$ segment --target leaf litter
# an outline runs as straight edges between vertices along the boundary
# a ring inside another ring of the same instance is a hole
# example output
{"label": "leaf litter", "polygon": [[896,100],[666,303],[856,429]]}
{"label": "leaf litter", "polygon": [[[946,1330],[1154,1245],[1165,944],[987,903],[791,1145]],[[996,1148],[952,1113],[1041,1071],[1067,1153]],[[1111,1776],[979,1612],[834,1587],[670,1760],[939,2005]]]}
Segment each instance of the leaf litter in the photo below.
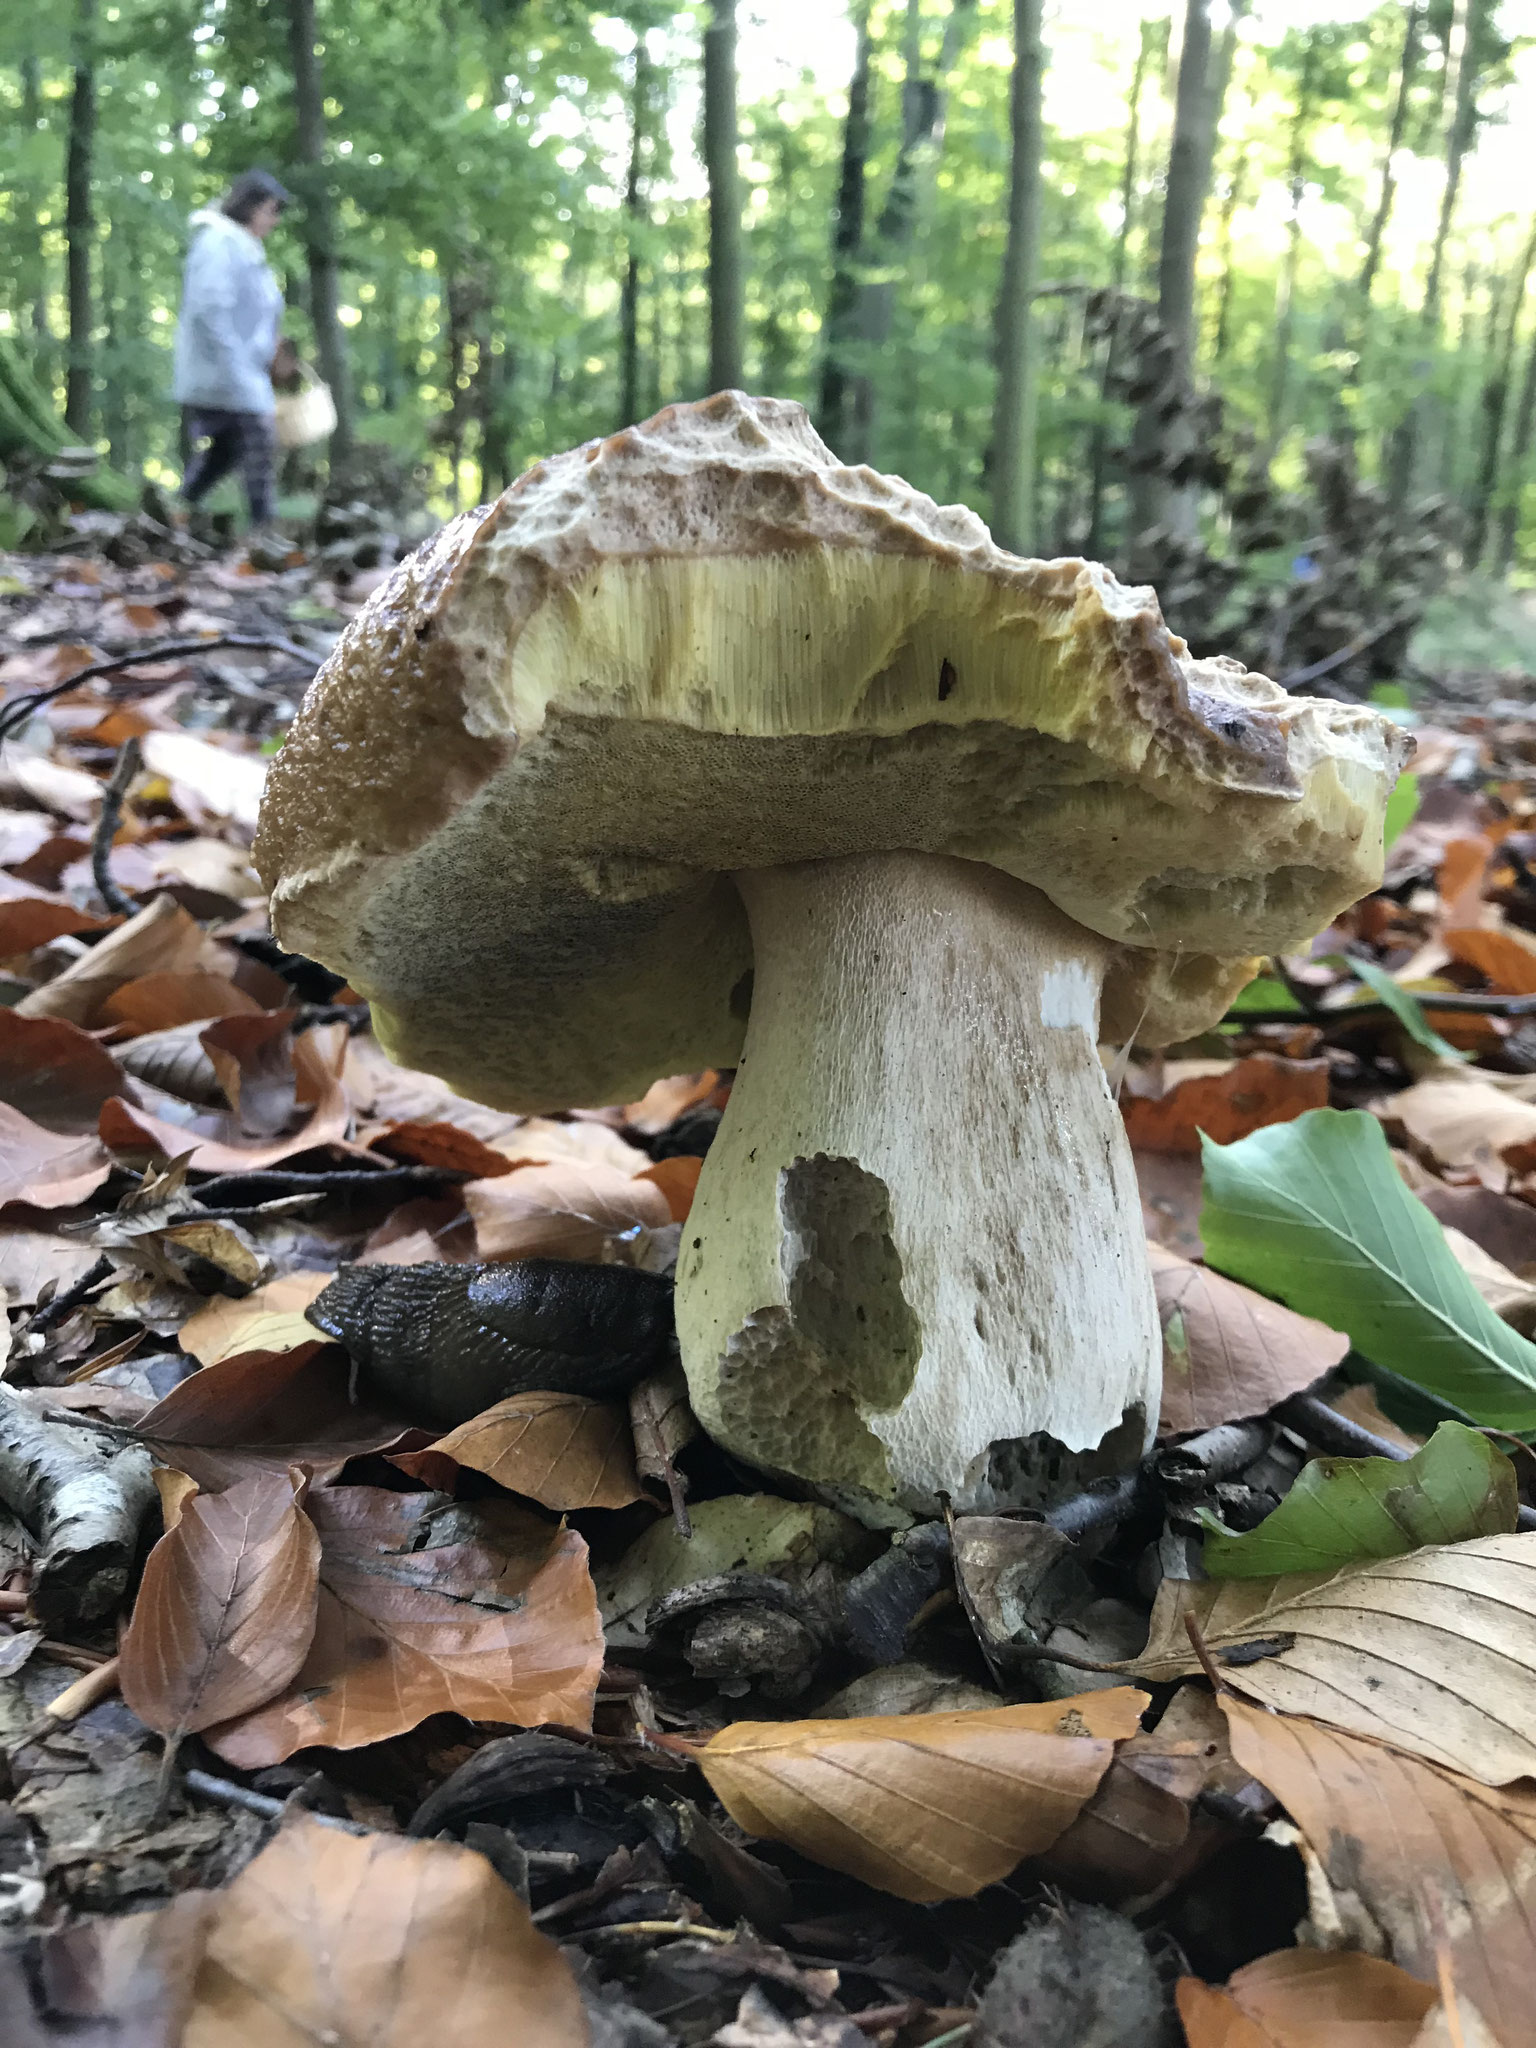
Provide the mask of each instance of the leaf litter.
{"label": "leaf litter", "polygon": [[[0,774],[0,924],[13,991],[0,1017],[0,1270],[9,1308],[8,1388],[98,1487],[150,1446],[161,1510],[137,1495],[145,1560],[111,1614],[58,1594],[39,1497],[0,1474],[0,1729],[10,1769],[0,1846],[38,1961],[18,1999],[72,1972],[76,2015],[123,2031],[151,2013],[165,2041],[254,2040],[271,2026],[384,2042],[520,2019],[530,2041],[791,2039],[957,2044],[1014,1993],[1008,1969],[1122,1969],[1192,2044],[1524,2043],[1536,1859],[1536,1569],[1530,1564],[1536,1398],[1536,1037],[1508,1003],[1536,989],[1536,891],[1523,864],[1525,725],[1471,717],[1443,757],[1478,760],[1485,788],[1405,777],[1389,883],[1296,957],[1268,963],[1216,1034],[1166,1055],[1123,1054],[1122,1109],[1138,1155],[1165,1349],[1160,1442],[1183,1460],[1067,1499],[1059,1531],[997,1547],[982,1640],[948,1557],[976,1553],[961,1518],[892,1540],[725,1460],[692,1415],[671,1353],[616,1396],[523,1384],[448,1430],[387,1398],[305,1312],[344,1267],[557,1262],[668,1272],[731,1076],[661,1076],[641,1101],[557,1117],[511,1117],[384,1061],[351,990],[272,946],[248,852],[263,756],[293,707],[252,668],[238,695],[197,654],[156,662],[161,627],[300,636],[320,659],[342,614],[316,570],[120,569],[79,557],[59,566],[48,635],[0,670],[8,689],[45,688],[121,644],[141,659],[38,710]],[[136,733],[146,756],[105,854],[128,913],[96,896],[89,854],[116,748]],[[478,1803],[431,1842],[403,1830],[482,1757]],[[162,1737],[179,1750],[157,1813]]]}

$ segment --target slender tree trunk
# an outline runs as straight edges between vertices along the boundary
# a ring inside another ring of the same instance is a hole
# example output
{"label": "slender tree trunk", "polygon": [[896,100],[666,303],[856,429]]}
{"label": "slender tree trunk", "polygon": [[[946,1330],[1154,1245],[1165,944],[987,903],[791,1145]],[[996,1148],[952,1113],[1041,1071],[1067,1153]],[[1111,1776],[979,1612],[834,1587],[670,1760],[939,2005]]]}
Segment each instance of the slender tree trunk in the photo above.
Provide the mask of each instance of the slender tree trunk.
{"label": "slender tree trunk", "polygon": [[1288,172],[1289,210],[1286,247],[1277,284],[1275,314],[1275,337],[1268,403],[1264,462],[1272,460],[1286,429],[1294,329],[1294,299],[1301,244],[1301,206],[1305,190],[1308,135],[1312,120],[1316,73],[1317,39],[1314,31],[1307,39],[1291,125]]}
{"label": "slender tree trunk", "polygon": [[1416,390],[1409,409],[1391,437],[1387,467],[1389,500],[1399,512],[1406,504],[1413,487],[1419,445],[1428,428],[1433,409],[1428,384],[1432,368],[1432,353],[1440,332],[1443,273],[1446,250],[1457,203],[1463,166],[1475,133],[1483,35],[1489,0],[1456,0],[1443,93],[1450,112],[1445,144],[1445,180],[1420,315],[1422,352],[1411,377]]}
{"label": "slender tree trunk", "polygon": [[1245,151],[1238,156],[1223,196],[1220,212],[1220,250],[1221,272],[1210,358],[1213,369],[1219,369],[1225,359],[1230,341],[1232,304],[1235,278],[1232,245],[1235,214],[1245,195],[1249,159]]}
{"label": "slender tree trunk", "polygon": [[634,55],[631,146],[625,192],[626,265],[621,294],[621,353],[620,428],[640,418],[639,377],[639,318],[642,226],[645,210],[641,193],[648,133],[652,69],[644,31],[638,33]]}
{"label": "slender tree trunk", "polygon": [[1398,84],[1381,171],[1381,188],[1375,213],[1370,226],[1356,288],[1363,320],[1367,316],[1386,233],[1394,205],[1396,189],[1395,159],[1404,139],[1411,91],[1417,76],[1423,20],[1423,0],[1413,0],[1406,17],[1398,76]]}
{"label": "slender tree trunk", "polygon": [[1530,336],[1515,419],[1501,483],[1494,566],[1499,575],[1507,575],[1515,562],[1530,452],[1536,431],[1536,327]]}
{"label": "slender tree trunk", "polygon": [[93,405],[94,357],[92,285],[93,199],[92,187],[97,121],[94,40],[97,0],[76,0],[73,82],[66,160],[66,212],[68,339],[65,420],[71,431],[83,441],[89,438]]}
{"label": "slender tree trunk", "polygon": [[[1117,295],[1124,291],[1134,213],[1139,151],[1141,102],[1147,69],[1160,24],[1143,18],[1130,88],[1120,191],[1121,219],[1117,229],[1112,268],[1112,288]],[[1102,552],[1102,532],[1110,437],[1110,395],[1118,356],[1119,322],[1118,309],[1114,309],[1099,381],[1097,414],[1091,437],[1089,459],[1090,489],[1085,552],[1094,559]]]}
{"label": "slender tree trunk", "polygon": [[1014,0],[1014,54],[1010,98],[1011,152],[1007,246],[996,318],[998,382],[993,455],[993,531],[1001,546],[1023,554],[1033,545],[1037,358],[1033,302],[1040,257],[1040,169],[1043,142],[1042,87],[1045,58],[1042,37],[1043,0]]}
{"label": "slender tree trunk", "polygon": [[[1148,551],[1142,537],[1159,527],[1182,538],[1194,537],[1198,516],[1198,492],[1171,484],[1163,458],[1166,426],[1171,411],[1187,410],[1192,398],[1197,334],[1195,269],[1202,221],[1211,183],[1218,124],[1233,59],[1235,38],[1225,35],[1213,58],[1209,0],[1187,0],[1175,103],[1175,119],[1167,172],[1158,265],[1158,312],[1172,347],[1166,375],[1159,389],[1140,406],[1129,460],[1132,472],[1129,547],[1133,572],[1141,574]],[[1242,9],[1236,8],[1231,21],[1234,28]]]}
{"label": "slender tree trunk", "polygon": [[1527,284],[1536,258],[1536,218],[1532,225],[1515,266],[1506,317],[1497,336],[1480,397],[1481,427],[1478,469],[1470,503],[1464,559],[1468,567],[1478,567],[1485,555],[1499,477],[1501,446],[1519,328]]}
{"label": "slender tree trunk", "polygon": [[744,278],[739,168],[737,158],[737,77],[735,0],[712,0],[711,20],[703,35],[703,142],[709,194],[709,296],[710,330],[709,384],[712,392],[744,386],[743,343]]}
{"label": "slender tree trunk", "polygon": [[869,125],[869,94],[871,55],[868,5],[863,5],[855,15],[856,45],[854,68],[850,78],[832,242],[832,270],[824,329],[825,336],[817,411],[819,432],[835,452],[841,452],[845,443],[847,404],[851,375],[847,352],[854,337],[854,317],[858,294],[858,268],[863,246]]}
{"label": "slender tree trunk", "polygon": [[290,55],[294,81],[295,153],[304,200],[304,237],[307,248],[311,314],[321,374],[332,391],[338,422],[329,444],[332,459],[350,452],[355,435],[349,360],[339,319],[339,270],[334,209],[326,165],[325,96],[321,61],[317,48],[316,0],[288,0]]}
{"label": "slender tree trunk", "polygon": [[849,462],[868,462],[876,457],[876,417],[879,395],[873,367],[893,328],[899,279],[905,276],[918,218],[922,168],[939,154],[944,129],[946,66],[955,62],[974,9],[974,0],[958,0],[949,17],[937,71],[930,73],[924,67],[922,0],[906,0],[903,45],[902,127],[896,162],[875,231],[871,266],[877,274],[859,283],[853,324],[865,368],[846,381],[842,451]]}
{"label": "slender tree trunk", "polygon": [[[31,189],[25,196],[24,298],[34,340],[36,374],[45,387],[49,382],[54,340],[49,312],[48,271],[36,191]],[[30,52],[21,59],[22,121],[26,136],[34,136],[43,123],[40,59]]]}

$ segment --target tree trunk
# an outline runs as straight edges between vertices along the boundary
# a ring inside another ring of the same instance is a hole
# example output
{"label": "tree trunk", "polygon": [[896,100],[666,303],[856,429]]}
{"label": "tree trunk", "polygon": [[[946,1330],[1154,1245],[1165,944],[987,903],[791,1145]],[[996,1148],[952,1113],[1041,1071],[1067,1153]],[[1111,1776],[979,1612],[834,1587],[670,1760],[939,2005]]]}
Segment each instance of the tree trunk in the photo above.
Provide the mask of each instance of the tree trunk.
{"label": "tree trunk", "polygon": [[703,37],[703,143],[709,195],[709,294],[710,340],[709,383],[711,391],[740,388],[745,384],[743,360],[743,313],[744,285],[740,183],[737,156],[737,81],[735,0],[711,0],[711,18]]}
{"label": "tree trunk", "polygon": [[1536,430],[1536,330],[1533,330],[1529,343],[1521,389],[1501,486],[1494,563],[1497,574],[1507,575],[1515,562],[1529,455]]}
{"label": "tree trunk", "polygon": [[[1141,20],[1138,49],[1130,88],[1121,183],[1121,219],[1117,231],[1112,268],[1112,288],[1118,295],[1124,288],[1128,267],[1140,142],[1140,112],[1144,82],[1155,40],[1165,24]],[[1096,559],[1102,550],[1102,530],[1110,435],[1110,396],[1118,350],[1118,319],[1110,330],[1100,377],[1097,414],[1090,443],[1090,490],[1085,553]]]}
{"label": "tree trunk", "polygon": [[1317,41],[1315,32],[1307,37],[1291,125],[1288,172],[1289,210],[1286,246],[1277,283],[1275,311],[1275,338],[1267,412],[1267,430],[1263,458],[1266,465],[1277,452],[1286,428],[1294,328],[1294,298],[1301,243],[1300,209],[1305,189],[1308,133],[1312,120],[1316,73]]}
{"label": "tree trunk", "polygon": [[65,420],[72,433],[82,442],[89,439],[93,406],[94,351],[91,262],[94,227],[92,184],[97,121],[94,38],[97,0],[76,0],[73,83],[66,158],[66,212],[68,339]]}
{"label": "tree trunk", "polygon": [[869,96],[871,49],[868,4],[857,11],[855,61],[849,84],[832,243],[832,274],[828,297],[818,405],[818,430],[835,453],[843,450],[847,426],[846,411],[852,372],[846,353],[854,337],[854,317],[858,294],[858,267],[863,245],[869,122]]}
{"label": "tree trunk", "polygon": [[1129,542],[1134,568],[1142,537],[1157,527],[1192,537],[1199,504],[1193,490],[1173,489],[1163,464],[1164,431],[1169,409],[1187,405],[1193,384],[1195,337],[1195,266],[1201,226],[1213,168],[1216,132],[1232,58],[1232,42],[1225,36],[1213,63],[1209,0],[1187,0],[1175,102],[1175,119],[1167,172],[1158,268],[1158,311],[1172,346],[1167,376],[1139,410],[1131,451],[1131,512]]}
{"label": "tree trunk", "polygon": [[1485,554],[1499,476],[1499,459],[1520,321],[1527,283],[1536,257],[1536,218],[1533,222],[1515,267],[1506,317],[1495,343],[1480,397],[1481,427],[1478,470],[1470,502],[1464,559],[1467,566],[1476,569]]}
{"label": "tree trunk", "polygon": [[1210,357],[1213,370],[1219,368],[1225,358],[1230,339],[1232,301],[1234,284],[1234,268],[1232,252],[1233,223],[1236,211],[1245,196],[1248,158],[1245,152],[1239,154],[1223,196],[1220,214],[1221,277],[1217,297],[1217,308]]}
{"label": "tree trunk", "polygon": [[631,146],[625,192],[626,264],[621,294],[621,333],[620,428],[633,423],[641,414],[639,391],[639,315],[642,224],[645,212],[642,197],[642,181],[647,140],[652,67],[643,30],[637,34],[632,85],[632,119]]}
{"label": "tree trunk", "polygon": [[304,200],[303,232],[307,251],[311,315],[321,375],[331,388],[338,421],[328,447],[332,459],[349,453],[355,436],[349,361],[338,316],[339,276],[334,210],[327,171],[323,72],[318,50],[315,0],[288,0],[290,51],[294,81],[295,157],[301,169],[296,179]]}
{"label": "tree trunk", "polygon": [[998,383],[993,452],[993,532],[1001,546],[1025,554],[1033,541],[1036,397],[1037,373],[1033,296],[1038,276],[1040,247],[1040,167],[1042,152],[1042,85],[1045,57],[1042,39],[1042,0],[1014,0],[1014,57],[1010,96],[1011,153],[1007,247],[996,317]]}
{"label": "tree trunk", "polygon": [[879,395],[873,367],[890,336],[894,318],[898,278],[904,275],[919,213],[919,169],[925,157],[936,155],[943,136],[946,70],[956,60],[975,0],[960,0],[951,10],[937,71],[930,75],[924,68],[922,52],[922,0],[907,0],[903,44],[902,132],[895,166],[875,230],[871,267],[878,274],[859,283],[853,320],[863,368],[846,383],[841,453],[853,464],[876,459],[876,414]]}
{"label": "tree trunk", "polygon": [[[33,335],[39,376],[46,382],[53,353],[53,337],[49,311],[48,266],[38,214],[37,193],[29,192],[25,199],[24,300]],[[32,137],[42,125],[41,66],[37,55],[29,53],[21,59],[22,121],[25,133]]]}
{"label": "tree trunk", "polygon": [[1444,259],[1459,194],[1463,164],[1473,139],[1477,115],[1476,101],[1488,0],[1455,0],[1444,87],[1445,101],[1451,110],[1445,141],[1446,174],[1420,316],[1422,353],[1411,374],[1415,394],[1409,409],[1391,436],[1387,466],[1390,503],[1401,512],[1412,490],[1420,442],[1429,424],[1433,404],[1427,388],[1432,369],[1432,352],[1440,331]]}
{"label": "tree trunk", "polygon": [[1367,237],[1365,251],[1356,285],[1362,320],[1367,316],[1385,236],[1395,200],[1396,180],[1394,161],[1404,139],[1411,90],[1417,75],[1423,19],[1423,0],[1414,0],[1406,19],[1399,68],[1398,85],[1381,172],[1381,192]]}

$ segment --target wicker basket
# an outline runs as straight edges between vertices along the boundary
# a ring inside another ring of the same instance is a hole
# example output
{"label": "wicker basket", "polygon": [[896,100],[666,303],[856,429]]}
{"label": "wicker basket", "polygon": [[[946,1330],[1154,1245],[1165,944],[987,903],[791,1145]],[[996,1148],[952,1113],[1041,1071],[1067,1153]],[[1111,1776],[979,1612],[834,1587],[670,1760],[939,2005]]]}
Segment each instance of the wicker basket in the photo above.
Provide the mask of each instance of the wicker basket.
{"label": "wicker basket", "polygon": [[331,390],[310,365],[299,364],[300,387],[296,391],[276,394],[274,423],[277,442],[282,448],[300,448],[324,440],[333,432],[338,421]]}

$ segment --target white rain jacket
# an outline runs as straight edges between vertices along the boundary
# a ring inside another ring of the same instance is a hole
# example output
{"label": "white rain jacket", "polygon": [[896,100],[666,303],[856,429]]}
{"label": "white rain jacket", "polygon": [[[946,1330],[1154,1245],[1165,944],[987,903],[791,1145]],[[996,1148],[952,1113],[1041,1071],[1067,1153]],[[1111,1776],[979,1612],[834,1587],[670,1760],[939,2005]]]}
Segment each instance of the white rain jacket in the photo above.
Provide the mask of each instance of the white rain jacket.
{"label": "white rain jacket", "polygon": [[271,415],[276,404],[268,370],[277,344],[283,302],[281,291],[265,259],[261,241],[240,224],[216,210],[206,210],[192,215],[194,235],[185,265],[182,305],[175,339],[173,397],[183,405]]}

